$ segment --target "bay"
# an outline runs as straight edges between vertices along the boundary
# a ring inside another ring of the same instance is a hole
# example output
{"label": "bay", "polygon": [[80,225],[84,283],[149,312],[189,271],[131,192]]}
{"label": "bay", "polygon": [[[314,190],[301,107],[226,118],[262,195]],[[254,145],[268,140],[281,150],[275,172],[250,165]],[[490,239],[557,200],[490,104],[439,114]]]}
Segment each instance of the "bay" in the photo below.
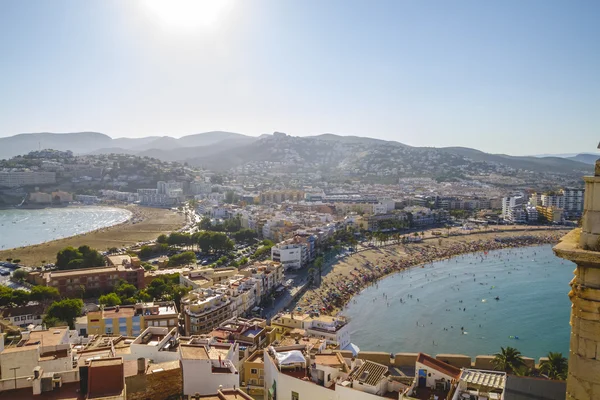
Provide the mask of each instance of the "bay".
{"label": "bay", "polygon": [[549,245],[544,245],[463,255],[394,274],[365,289],[349,303],[343,314],[350,317],[351,340],[363,350],[393,352],[423,352],[433,355],[443,353],[457,353],[471,356],[492,354],[507,346],[515,347],[528,357],[539,358],[552,351],[568,356],[570,331],[569,320],[571,303],[568,294],[575,264],[555,257]]}
{"label": "bay", "polygon": [[49,208],[41,209],[12,209],[0,210],[0,249],[4,250],[12,248],[31,245],[81,234],[127,221],[131,216],[131,212],[127,210],[118,208],[91,206],[78,207]]}

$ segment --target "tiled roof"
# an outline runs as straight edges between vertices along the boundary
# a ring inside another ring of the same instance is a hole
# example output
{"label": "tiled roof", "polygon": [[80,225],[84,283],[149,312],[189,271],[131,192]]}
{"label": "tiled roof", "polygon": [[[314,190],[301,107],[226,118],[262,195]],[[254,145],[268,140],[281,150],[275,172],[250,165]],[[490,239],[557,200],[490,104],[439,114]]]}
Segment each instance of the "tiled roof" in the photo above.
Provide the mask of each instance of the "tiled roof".
{"label": "tiled roof", "polygon": [[32,314],[39,315],[43,314],[44,309],[43,305],[39,304],[32,304],[34,305],[29,305],[17,307],[7,308],[3,309],[2,312],[3,317],[6,318],[15,316],[19,316]]}
{"label": "tiled roof", "polygon": [[370,361],[367,360],[362,364],[360,368],[351,375],[352,378],[357,381],[371,386],[375,386],[385,375],[389,371],[387,366]]}
{"label": "tiled roof", "polygon": [[436,370],[455,379],[459,379],[462,371],[458,368],[436,359],[423,353],[419,353],[417,360],[420,363]]}
{"label": "tiled roof", "polygon": [[497,372],[493,372],[465,369],[462,373],[461,377],[461,381],[486,387],[500,389],[504,389],[506,382],[506,374]]}

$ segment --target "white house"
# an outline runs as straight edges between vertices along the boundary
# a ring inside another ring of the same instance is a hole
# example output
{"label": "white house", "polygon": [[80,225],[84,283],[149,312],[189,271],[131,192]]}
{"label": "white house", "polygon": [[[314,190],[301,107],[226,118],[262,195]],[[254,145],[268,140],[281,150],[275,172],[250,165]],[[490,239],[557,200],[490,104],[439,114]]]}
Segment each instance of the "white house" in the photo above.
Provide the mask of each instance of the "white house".
{"label": "white house", "polygon": [[40,304],[33,304],[24,306],[7,308],[2,310],[2,315],[4,319],[10,321],[11,324],[17,327],[26,328],[30,325],[40,325],[43,323],[44,313],[44,307]]}
{"label": "white house", "polygon": [[123,355],[124,360],[136,360],[140,358],[150,359],[154,363],[161,363],[171,361],[175,361],[180,359],[180,353],[178,349],[179,340],[176,327],[171,329],[164,327],[147,327],[130,345],[130,352]]}
{"label": "white house", "polygon": [[305,399],[334,400],[374,400],[386,398],[399,398],[400,394],[408,387],[390,374],[387,366],[373,362],[357,359],[349,360],[343,358],[339,352],[320,353],[312,356],[300,345],[277,348],[271,347],[264,350],[264,361],[266,398],[282,400],[301,400]]}
{"label": "white house", "polygon": [[292,269],[301,269],[308,261],[308,248],[302,244],[298,243],[291,243],[289,244],[279,244],[271,248],[271,252],[272,260],[281,263],[285,270]]}
{"label": "white house", "polygon": [[239,387],[239,374],[234,364],[235,359],[238,355],[239,345],[223,345],[211,344],[210,338],[204,337],[193,337],[189,342],[180,344],[181,364],[183,379],[183,395],[190,397],[196,394],[205,395],[216,394],[220,388],[234,388]]}

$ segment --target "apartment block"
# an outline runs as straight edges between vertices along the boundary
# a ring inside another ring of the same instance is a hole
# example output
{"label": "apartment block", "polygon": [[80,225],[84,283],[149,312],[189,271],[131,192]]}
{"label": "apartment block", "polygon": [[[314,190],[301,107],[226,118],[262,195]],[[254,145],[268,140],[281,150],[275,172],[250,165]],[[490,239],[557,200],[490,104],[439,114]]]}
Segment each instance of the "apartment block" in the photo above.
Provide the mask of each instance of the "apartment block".
{"label": "apartment block", "polygon": [[219,326],[222,322],[231,318],[233,314],[231,299],[225,294],[219,293],[212,289],[198,289],[192,291],[181,300],[181,306],[184,319],[184,328],[186,336],[207,333]]}
{"label": "apartment block", "polygon": [[119,281],[123,280],[141,289],[145,287],[144,274],[144,270],[141,266],[137,267],[132,265],[118,265],[103,267],[78,269],[58,271],[36,272],[30,273],[30,278],[34,283],[57,288],[61,296],[77,295],[84,291],[91,289],[101,291],[112,291]]}
{"label": "apartment block", "polygon": [[28,186],[52,184],[56,183],[56,172],[21,171],[0,171],[0,187],[13,187]]}

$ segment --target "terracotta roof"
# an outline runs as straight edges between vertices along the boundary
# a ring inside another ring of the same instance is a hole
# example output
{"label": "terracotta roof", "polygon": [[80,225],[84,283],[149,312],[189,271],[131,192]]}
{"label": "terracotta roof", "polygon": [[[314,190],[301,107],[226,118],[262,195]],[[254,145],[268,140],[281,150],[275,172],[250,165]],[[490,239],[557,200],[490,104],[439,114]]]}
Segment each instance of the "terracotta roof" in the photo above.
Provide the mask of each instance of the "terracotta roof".
{"label": "terracotta roof", "polygon": [[5,308],[2,311],[2,316],[5,318],[16,316],[20,316],[32,314],[37,315],[42,315],[44,311],[43,305],[39,304],[35,304],[33,305],[29,305],[17,307]]}
{"label": "terracotta roof", "polygon": [[345,363],[343,359],[340,359],[339,353],[334,353],[336,354],[316,354],[315,357],[315,363],[321,365],[335,367],[340,367],[344,365]]}
{"label": "terracotta roof", "polygon": [[387,366],[370,361],[367,360],[362,364],[360,368],[351,375],[353,379],[360,382],[371,386],[375,386],[386,374],[389,371]]}
{"label": "terracotta roof", "polygon": [[459,379],[462,371],[458,368],[436,359],[430,356],[420,352],[416,361],[426,366],[434,369],[438,371],[455,379]]}

